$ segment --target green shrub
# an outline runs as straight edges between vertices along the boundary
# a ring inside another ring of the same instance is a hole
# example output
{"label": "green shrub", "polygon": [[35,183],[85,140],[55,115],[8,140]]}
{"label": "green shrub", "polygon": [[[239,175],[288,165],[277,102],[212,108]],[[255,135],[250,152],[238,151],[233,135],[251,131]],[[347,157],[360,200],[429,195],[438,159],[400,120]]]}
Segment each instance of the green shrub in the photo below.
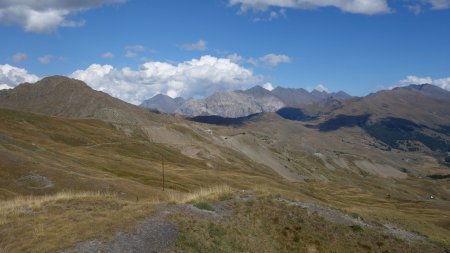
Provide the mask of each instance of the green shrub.
{"label": "green shrub", "polygon": [[364,229],[359,225],[351,225],[350,228],[355,232],[360,232]]}
{"label": "green shrub", "polygon": [[209,204],[205,202],[198,202],[200,203],[196,203],[193,205],[199,209],[211,211],[214,211],[214,208]]}
{"label": "green shrub", "polygon": [[223,193],[225,194],[221,194],[218,199],[221,201],[224,201],[233,199],[234,195],[233,193]]}

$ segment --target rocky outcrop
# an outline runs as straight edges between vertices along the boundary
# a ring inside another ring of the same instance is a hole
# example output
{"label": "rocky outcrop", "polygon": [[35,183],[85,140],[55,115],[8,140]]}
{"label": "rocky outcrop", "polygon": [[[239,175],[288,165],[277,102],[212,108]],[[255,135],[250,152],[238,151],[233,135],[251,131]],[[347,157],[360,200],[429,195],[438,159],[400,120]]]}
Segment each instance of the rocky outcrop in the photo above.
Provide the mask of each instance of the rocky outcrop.
{"label": "rocky outcrop", "polygon": [[197,100],[190,100],[184,103],[181,107],[176,110],[176,113],[191,117],[209,115],[215,115],[223,117],[232,118],[242,117],[263,112],[274,112],[285,106],[280,100],[272,96],[268,96],[254,97],[241,92],[218,92],[205,99]]}
{"label": "rocky outcrop", "polygon": [[173,113],[185,102],[185,99],[181,98],[182,97],[172,98],[166,95],[160,94],[158,94],[150,99],[143,101],[140,107],[142,107],[158,111],[164,113],[172,114]]}
{"label": "rocky outcrop", "polygon": [[256,86],[249,89],[229,92],[218,92],[204,99],[192,99],[185,101],[181,98],[177,98],[173,99],[167,96],[161,94],[143,102],[140,106],[166,113],[175,113],[190,117],[215,115],[227,118],[233,118],[244,117],[253,114],[265,112],[275,112],[284,107],[302,107],[306,105],[312,105],[333,98],[337,100],[345,100],[352,97],[344,92],[330,93],[315,90],[311,92],[301,89],[284,88],[280,87],[270,91],[259,86]]}

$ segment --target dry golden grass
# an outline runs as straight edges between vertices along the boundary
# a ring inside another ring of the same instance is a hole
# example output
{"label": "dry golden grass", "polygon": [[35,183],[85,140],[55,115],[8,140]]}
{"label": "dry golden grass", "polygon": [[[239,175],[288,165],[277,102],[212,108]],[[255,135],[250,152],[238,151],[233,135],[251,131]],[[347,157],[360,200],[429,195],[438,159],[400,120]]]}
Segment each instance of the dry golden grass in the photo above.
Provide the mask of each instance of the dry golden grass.
{"label": "dry golden grass", "polygon": [[174,191],[168,191],[167,195],[169,203],[176,203],[178,204],[183,203],[187,203],[195,201],[202,201],[219,200],[223,199],[230,198],[236,190],[227,185],[219,185],[217,186],[213,186],[199,189],[195,191],[190,193],[186,193]]}
{"label": "dry golden grass", "polygon": [[133,202],[121,199],[117,195],[111,194],[83,192],[79,193],[71,192],[62,192],[54,195],[21,197],[11,200],[0,202],[0,215],[1,219],[0,228],[0,252],[12,253],[17,252],[51,252],[68,247],[80,241],[96,238],[107,239],[119,230],[124,231],[133,230],[139,221],[151,215],[154,204],[150,202]]}
{"label": "dry golden grass", "polygon": [[[330,183],[316,182],[293,184],[283,181],[277,174],[236,151],[231,151],[222,147],[216,147],[220,156],[206,160],[214,166],[207,166],[206,161],[185,156],[174,146],[154,143],[147,141],[141,137],[127,136],[109,124],[94,120],[77,120],[61,119],[5,110],[0,110],[0,178],[6,182],[11,182],[34,171],[55,183],[53,188],[35,189],[27,185],[16,185],[12,183],[0,186],[0,199],[8,199],[0,204],[0,252],[49,252],[89,238],[108,237],[118,230],[132,227],[141,219],[151,214],[152,206],[156,203],[183,203],[227,198],[235,191],[244,189],[253,190],[263,196],[281,195],[295,200],[319,202],[381,223],[386,222],[399,223],[404,227],[418,232],[438,242],[449,245],[450,233],[448,219],[449,206],[414,202],[414,196],[435,192],[449,195],[444,186],[423,180],[407,184],[402,181],[394,182],[397,188],[391,200],[385,200],[386,188],[391,187],[391,180],[372,180],[352,172],[322,170],[319,161],[294,154],[306,169],[321,173],[330,179]],[[161,154],[166,159],[166,192],[161,191]],[[293,136],[289,136],[292,145],[299,142]],[[106,190],[117,194],[105,194],[97,192]],[[48,195],[31,197],[14,197],[44,194]],[[402,201],[394,202],[396,193]],[[191,130],[184,128],[179,130],[185,132]]]}
{"label": "dry golden grass", "polygon": [[[363,182],[365,188],[359,187],[356,183],[348,186],[333,184],[311,183],[302,188],[303,192],[317,200],[322,204],[330,206],[341,210],[344,212],[362,217],[367,221],[377,224],[394,224],[401,228],[417,233],[440,245],[446,247],[450,247],[450,230],[446,221],[450,220],[450,202],[441,200],[418,200],[413,198],[418,194],[402,195],[398,197],[387,198],[383,191],[380,192],[371,185],[371,180],[367,179]],[[433,190],[434,184],[422,186],[423,194]],[[414,188],[403,185],[401,189],[413,192]],[[401,181],[396,184],[403,184]]]}
{"label": "dry golden grass", "polygon": [[173,220],[180,224],[180,236],[176,247],[168,252],[299,252],[303,253],[316,252],[334,252],[338,253],[357,252],[396,252],[400,253],[415,252],[442,252],[442,248],[421,243],[410,243],[391,236],[386,235],[374,230],[360,227],[356,229],[348,226],[334,224],[326,221],[321,217],[315,214],[308,215],[306,210],[300,207],[288,206],[270,197],[257,198],[252,201],[235,203],[233,216],[219,221],[203,220],[187,215],[173,215]]}
{"label": "dry golden grass", "polygon": [[34,196],[20,196],[15,198],[11,200],[4,201],[0,201],[0,226],[6,223],[11,219],[22,215],[28,212],[33,212],[33,210],[37,210],[49,203],[64,200],[77,200],[91,198],[110,198],[114,196],[110,193],[90,192],[77,192],[79,193],[64,191],[58,193],[54,195]]}
{"label": "dry golden grass", "polygon": [[0,252],[48,252],[68,247],[77,242],[94,238],[107,239],[119,230],[133,229],[140,220],[150,216],[154,206],[163,203],[185,203],[199,201],[210,201],[231,198],[236,190],[226,185],[219,185],[194,190],[190,193],[186,193],[170,190],[158,197],[151,196],[138,202],[121,199],[117,194],[97,192],[60,192],[53,195],[35,196],[21,196],[5,201],[0,201],[0,248]]}

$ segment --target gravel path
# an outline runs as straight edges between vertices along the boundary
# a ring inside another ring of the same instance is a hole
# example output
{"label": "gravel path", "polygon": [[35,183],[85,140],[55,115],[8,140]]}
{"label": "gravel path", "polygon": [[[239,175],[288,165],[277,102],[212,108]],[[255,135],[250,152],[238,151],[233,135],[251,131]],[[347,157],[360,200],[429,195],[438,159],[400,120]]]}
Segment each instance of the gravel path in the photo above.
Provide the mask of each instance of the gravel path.
{"label": "gravel path", "polygon": [[93,240],[81,242],[68,249],[58,252],[61,253],[122,253],[145,253],[160,252],[175,244],[178,236],[178,230],[177,226],[166,221],[163,219],[172,212],[165,211],[158,211],[156,215],[143,221],[134,233],[128,233],[118,232],[111,241],[107,241]]}
{"label": "gravel path", "polygon": [[[141,222],[134,233],[129,233],[119,232],[109,241],[91,240],[81,242],[68,249],[56,253],[145,253],[162,252],[175,245],[179,233],[177,225],[167,221],[168,216],[180,213],[188,215],[192,215],[200,219],[204,219],[217,221],[225,217],[232,215],[233,211],[231,205],[231,201],[218,201],[210,204],[214,207],[214,211],[202,210],[190,204],[170,205],[160,205],[157,209],[154,215]],[[277,200],[292,206],[298,206],[307,209],[308,214],[317,213],[329,221],[334,223],[348,226],[357,225],[371,229],[375,229],[383,231],[383,233],[392,235],[410,241],[426,241],[423,236],[401,229],[390,224],[379,226],[366,222],[360,218],[356,218],[336,210],[321,205],[278,198]],[[241,191],[235,194],[234,201],[248,201],[254,199],[253,191]]]}
{"label": "gravel path", "polygon": [[73,248],[61,251],[61,253],[70,253],[74,252],[91,253],[105,252],[112,253],[141,253],[160,252],[173,245],[176,241],[178,234],[178,230],[176,226],[167,222],[153,219],[148,219],[141,224],[136,233],[132,234],[128,234],[119,232],[115,236],[110,242],[102,242],[98,240],[87,241],[76,244]]}
{"label": "gravel path", "polygon": [[189,204],[183,205],[160,205],[152,217],[148,218],[139,224],[137,230],[133,233],[118,232],[110,241],[91,240],[78,243],[72,247],[56,253],[146,253],[161,252],[171,247],[175,244],[179,234],[178,227],[165,219],[169,216],[178,213],[193,215],[201,219],[218,220],[225,216],[229,216],[231,212],[229,202],[217,202],[212,204],[216,212],[198,209],[194,206]]}

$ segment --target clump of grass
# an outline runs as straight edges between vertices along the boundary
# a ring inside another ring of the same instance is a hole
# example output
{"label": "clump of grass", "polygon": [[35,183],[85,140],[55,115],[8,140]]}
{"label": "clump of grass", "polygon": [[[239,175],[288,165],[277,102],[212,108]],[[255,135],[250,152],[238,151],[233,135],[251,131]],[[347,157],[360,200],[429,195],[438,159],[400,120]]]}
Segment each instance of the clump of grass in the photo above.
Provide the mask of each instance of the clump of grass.
{"label": "clump of grass", "polygon": [[352,226],[348,226],[350,227],[352,231],[356,232],[360,232],[364,229],[359,225],[350,225]]}
{"label": "clump of grass", "polygon": [[176,247],[169,252],[284,252],[334,252],[338,253],[351,252],[410,252],[441,252],[441,248],[432,245],[399,241],[394,237],[385,235],[376,230],[365,229],[355,234],[348,226],[331,223],[316,215],[309,215],[305,209],[276,201],[268,197],[257,197],[252,201],[253,205],[249,205],[245,202],[237,202],[233,205],[234,214],[227,219],[216,221],[196,218],[192,216],[176,215],[171,218],[180,225],[180,236]]}
{"label": "clump of grass", "polygon": [[200,202],[196,203],[193,205],[199,209],[210,211],[214,211],[214,209],[209,203],[205,202]]}
{"label": "clump of grass", "polygon": [[230,193],[225,193],[219,196],[218,199],[218,200],[223,201],[229,200],[233,199],[234,195],[233,192],[228,192]]}
{"label": "clump of grass", "polygon": [[215,186],[206,188],[200,188],[199,190],[189,193],[184,193],[172,191],[169,191],[167,195],[169,203],[186,203],[198,201],[224,200],[227,199],[232,198],[233,194],[236,191],[228,185],[219,185]]}
{"label": "clump of grass", "polygon": [[153,211],[153,203],[144,201],[138,202],[125,200],[113,194],[97,192],[62,192],[54,195],[18,197],[7,201],[0,201],[0,253],[6,252],[10,253],[21,252],[54,252],[68,247],[78,242],[93,238],[107,239],[119,230],[122,231],[134,228],[139,220],[149,216]]}
{"label": "clump of grass", "polygon": [[11,200],[3,201],[0,202],[0,226],[6,223],[8,219],[19,216],[25,213],[32,212],[34,210],[42,208],[46,203],[54,202],[64,200],[75,200],[91,198],[108,198],[114,196],[110,193],[92,192],[72,192],[64,191],[58,193],[54,195],[34,196],[19,196]]}

